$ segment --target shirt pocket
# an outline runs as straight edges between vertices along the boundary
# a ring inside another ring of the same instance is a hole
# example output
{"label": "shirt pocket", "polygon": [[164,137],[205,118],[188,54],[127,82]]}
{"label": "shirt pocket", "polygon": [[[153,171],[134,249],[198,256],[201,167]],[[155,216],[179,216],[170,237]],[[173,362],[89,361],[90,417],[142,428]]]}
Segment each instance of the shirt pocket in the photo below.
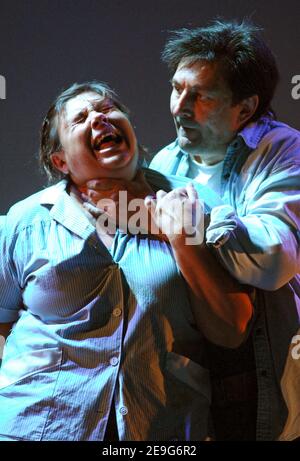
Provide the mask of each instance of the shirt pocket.
{"label": "shirt pocket", "polygon": [[193,361],[187,357],[180,355],[174,352],[168,352],[166,359],[166,369],[176,378],[200,394],[201,394],[211,403],[211,392],[210,377],[209,370],[203,367],[199,364]]}
{"label": "shirt pocket", "polygon": [[20,382],[37,374],[54,368],[61,364],[62,358],[62,350],[57,347],[51,347],[53,348],[38,349],[11,357],[4,357],[0,371],[0,390],[7,388],[7,387]]}

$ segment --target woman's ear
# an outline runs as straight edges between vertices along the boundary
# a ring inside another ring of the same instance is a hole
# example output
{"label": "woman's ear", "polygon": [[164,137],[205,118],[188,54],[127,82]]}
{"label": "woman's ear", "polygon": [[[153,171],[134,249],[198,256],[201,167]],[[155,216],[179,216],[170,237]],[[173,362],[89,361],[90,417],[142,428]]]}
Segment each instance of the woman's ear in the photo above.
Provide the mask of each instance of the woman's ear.
{"label": "woman's ear", "polygon": [[60,151],[59,151],[52,153],[50,157],[52,165],[58,170],[65,174],[68,174],[69,172],[68,166],[65,159],[65,154],[63,150],[62,150]]}

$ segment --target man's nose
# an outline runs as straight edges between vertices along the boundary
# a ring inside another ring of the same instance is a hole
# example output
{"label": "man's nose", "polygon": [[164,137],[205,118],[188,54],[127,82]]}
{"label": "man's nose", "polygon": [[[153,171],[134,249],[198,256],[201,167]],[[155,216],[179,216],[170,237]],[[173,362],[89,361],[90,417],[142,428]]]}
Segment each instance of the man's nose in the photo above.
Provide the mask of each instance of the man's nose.
{"label": "man's nose", "polygon": [[175,116],[179,116],[192,117],[194,112],[194,102],[192,97],[186,92],[182,92],[180,96],[174,101],[173,100],[172,109],[172,115]]}
{"label": "man's nose", "polygon": [[91,125],[92,129],[97,129],[108,122],[107,120],[107,116],[104,113],[100,112],[93,112],[91,115]]}

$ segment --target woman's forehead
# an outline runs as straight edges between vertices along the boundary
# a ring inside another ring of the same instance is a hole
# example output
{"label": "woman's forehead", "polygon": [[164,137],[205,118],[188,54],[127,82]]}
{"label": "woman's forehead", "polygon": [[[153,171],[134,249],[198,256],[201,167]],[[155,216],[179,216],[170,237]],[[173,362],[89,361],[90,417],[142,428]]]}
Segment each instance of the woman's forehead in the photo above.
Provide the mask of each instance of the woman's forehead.
{"label": "woman's forehead", "polygon": [[95,104],[103,103],[108,102],[112,102],[110,98],[108,96],[99,94],[94,92],[83,92],[85,93],[80,93],[80,94],[67,101],[65,105],[64,110],[65,113],[69,113],[75,111],[81,110],[85,108],[91,107],[93,108]]}

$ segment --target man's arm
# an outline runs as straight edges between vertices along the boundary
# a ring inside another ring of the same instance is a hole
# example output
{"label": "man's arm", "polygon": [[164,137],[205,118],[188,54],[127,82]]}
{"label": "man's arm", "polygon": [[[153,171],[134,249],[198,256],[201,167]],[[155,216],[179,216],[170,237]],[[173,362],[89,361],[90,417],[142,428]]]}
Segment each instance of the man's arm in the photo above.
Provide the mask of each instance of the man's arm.
{"label": "man's arm", "polygon": [[168,194],[162,191],[157,192],[157,199],[146,199],[146,204],[151,210],[157,224],[168,237],[171,245],[179,268],[188,285],[196,324],[209,341],[222,346],[232,348],[238,347],[244,339],[247,333],[247,327],[253,315],[253,308],[248,290],[237,282],[211,253],[204,243],[192,244],[191,246],[184,221],[183,207],[189,215],[198,198],[195,190],[192,185],[183,188],[172,191]]}
{"label": "man's arm", "polygon": [[[235,207],[241,207],[236,210],[232,205],[218,206],[212,211],[211,222],[207,232],[207,243],[215,248],[215,256],[228,271],[240,282],[265,290],[277,290],[291,280],[300,270],[300,163],[299,159],[300,145],[299,133],[291,128],[282,126],[276,130],[272,130],[263,139],[255,152],[248,157],[241,174],[246,182],[245,188],[239,194]],[[163,148],[152,160],[150,167],[166,174],[177,174],[180,155],[179,147],[176,142]],[[235,194],[242,188],[234,186],[231,191]]]}
{"label": "man's arm", "polygon": [[252,317],[253,313],[253,308],[249,294],[249,289],[240,285],[221,265],[205,244],[195,246],[185,244],[185,236],[181,236],[176,239],[172,239],[171,243],[175,258],[182,274],[187,283],[194,314],[197,325],[206,337],[212,342],[221,346],[232,348],[238,347],[246,337],[248,324]]}
{"label": "man's arm", "polygon": [[236,211],[229,205],[220,206],[212,210],[211,221],[206,233],[207,243],[215,246],[215,255],[233,276],[243,283],[266,290],[277,290],[292,279],[300,270],[300,164],[298,163],[280,166],[267,177],[253,193],[250,197],[245,198],[244,213],[237,215]]}

